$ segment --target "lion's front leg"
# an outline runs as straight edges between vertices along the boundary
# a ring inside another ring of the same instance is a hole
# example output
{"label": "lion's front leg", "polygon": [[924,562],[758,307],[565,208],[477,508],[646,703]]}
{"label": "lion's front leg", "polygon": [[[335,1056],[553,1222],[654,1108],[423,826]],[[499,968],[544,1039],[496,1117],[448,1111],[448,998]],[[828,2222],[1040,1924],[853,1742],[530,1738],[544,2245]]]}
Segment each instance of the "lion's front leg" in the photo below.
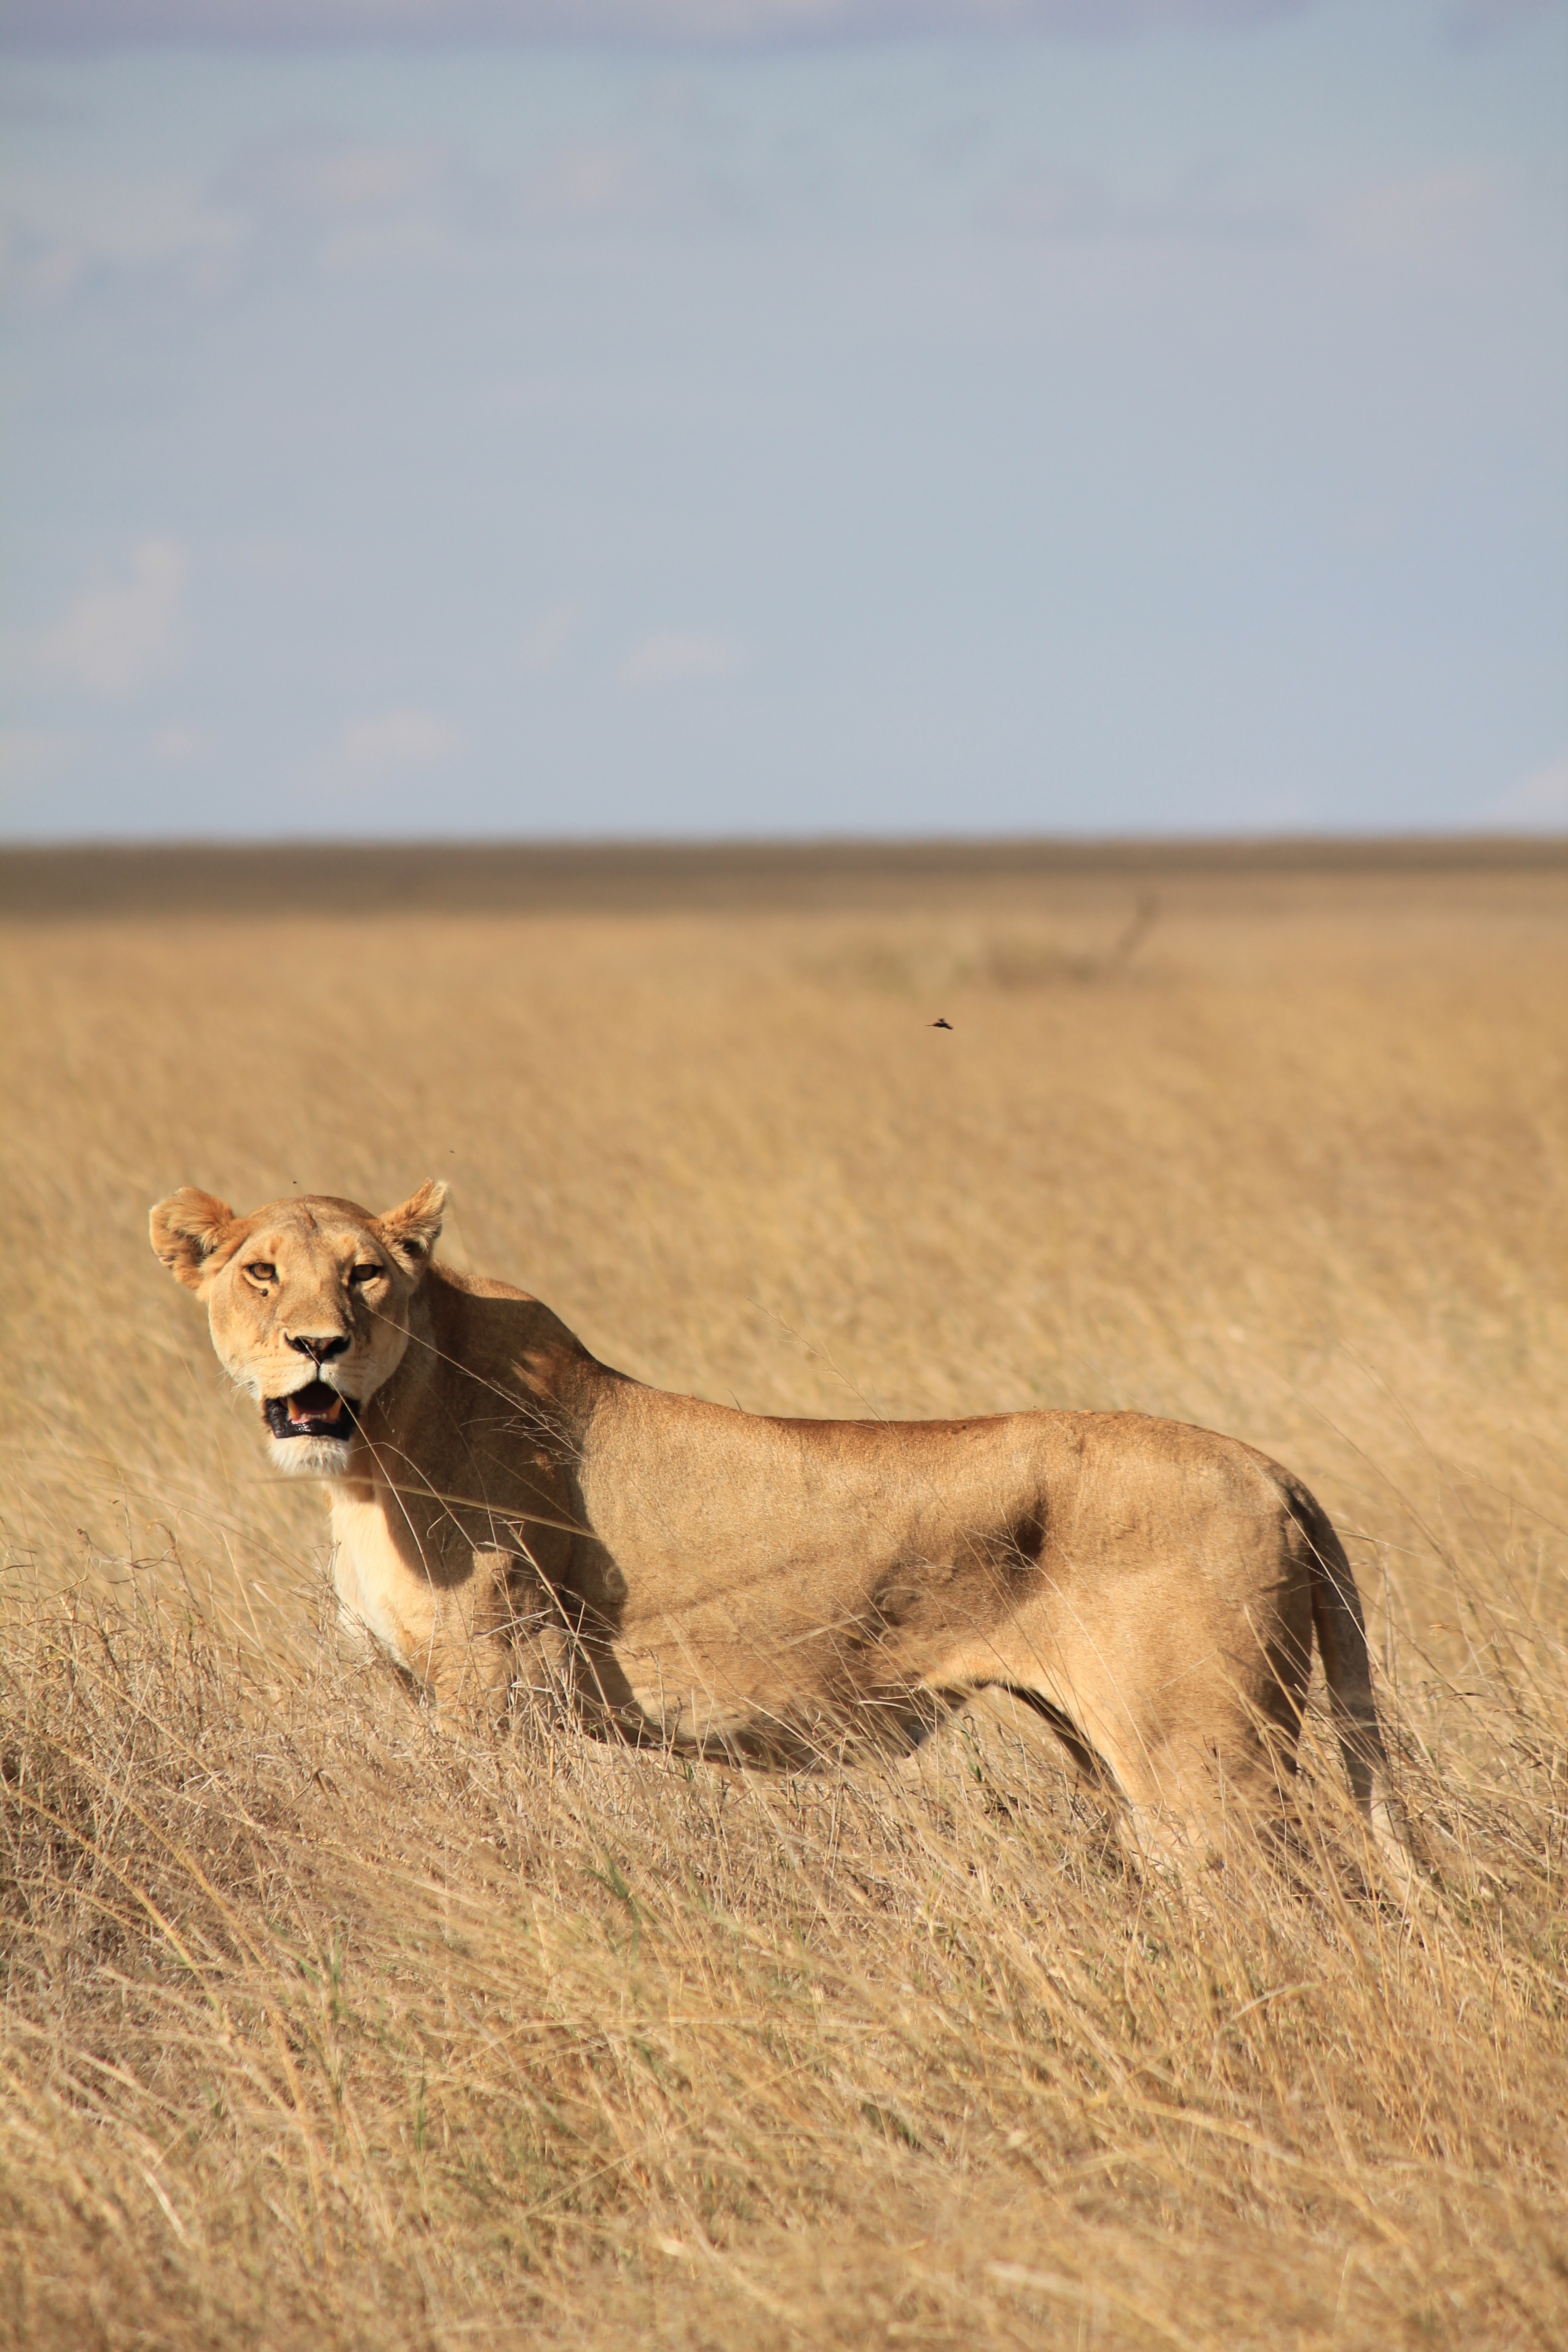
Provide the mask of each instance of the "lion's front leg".
{"label": "lion's front leg", "polygon": [[501,1547],[473,1549],[471,1575],[432,1594],[433,1608],[425,1659],[412,1662],[439,1705],[495,1714],[505,1707],[512,1693],[536,1700],[563,1696],[570,1678],[570,1643],[556,1601],[532,1561]]}
{"label": "lion's front leg", "polygon": [[524,1704],[556,1706],[569,1704],[573,1675],[573,1640],[558,1598],[531,1558],[501,1551],[475,1554],[476,1575],[486,1562],[495,1597],[491,1618],[483,1640],[504,1640],[507,1653],[506,1689]]}
{"label": "lion's front leg", "polygon": [[572,1637],[553,1592],[520,1538],[518,1548],[486,1543],[428,1555],[405,1522],[401,1544],[376,1507],[348,1497],[334,1505],[334,1577],[343,1635],[358,1655],[382,1651],[440,1706],[499,1713],[513,1687],[538,1695],[564,1692],[571,1680]]}
{"label": "lion's front leg", "polygon": [[430,1586],[427,1622],[416,1638],[417,1654],[407,1661],[442,1708],[458,1707],[489,1712],[503,1705],[512,1672],[506,1584],[510,1555],[498,1549],[475,1548],[471,1555],[471,1572],[448,1584]]}

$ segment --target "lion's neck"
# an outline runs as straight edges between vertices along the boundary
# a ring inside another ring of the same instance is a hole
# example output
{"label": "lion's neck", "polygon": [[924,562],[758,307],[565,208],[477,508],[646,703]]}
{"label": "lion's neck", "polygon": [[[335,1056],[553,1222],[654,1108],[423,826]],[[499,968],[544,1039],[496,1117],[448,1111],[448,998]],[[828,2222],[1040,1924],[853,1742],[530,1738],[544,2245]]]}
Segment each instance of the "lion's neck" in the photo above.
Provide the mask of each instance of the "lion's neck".
{"label": "lion's neck", "polygon": [[[594,1416],[606,1389],[626,1385],[624,1376],[599,1363],[550,1309],[523,1292],[451,1278],[434,1266],[410,1304],[407,1347],[396,1370],[367,1402],[344,1478],[330,1482],[330,1499],[352,1517],[370,1504],[386,1515],[397,1533],[433,1514],[454,1534],[470,1505],[526,1515],[526,1502],[544,1503],[554,1517],[574,1510],[575,1465],[582,1462]],[[498,1449],[472,1433],[509,1428],[509,1443]]]}

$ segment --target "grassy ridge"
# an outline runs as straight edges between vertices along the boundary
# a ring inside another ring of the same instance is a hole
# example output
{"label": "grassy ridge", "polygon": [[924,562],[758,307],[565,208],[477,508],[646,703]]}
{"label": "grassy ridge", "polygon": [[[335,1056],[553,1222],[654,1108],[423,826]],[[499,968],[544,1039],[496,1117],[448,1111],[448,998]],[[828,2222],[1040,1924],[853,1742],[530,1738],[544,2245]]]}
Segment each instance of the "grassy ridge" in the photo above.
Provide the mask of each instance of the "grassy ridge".
{"label": "grassy ridge", "polygon": [[[1568,877],[1180,875],[1134,932],[1142,881],[977,879],[941,908],[814,912],[32,924],[5,942],[7,1543],[0,1706],[2,2335],[30,2345],[598,2344],[633,2329],[662,2345],[1556,2345],[1566,2332],[1568,1559],[1561,1446],[1568,1150]],[[1345,1528],[1367,1599],[1407,1791],[1445,1890],[1419,1916],[1366,1888],[1342,1834],[1339,1769],[1314,1712],[1299,1862],[1233,1865],[1198,1893],[1140,1877],[1038,1726],[982,1702],[910,1767],[774,1780],[604,1750],[542,1716],[481,1738],[341,1660],[325,1624],[320,1503],[263,1481],[248,1409],[227,1402],[197,1316],[146,1251],[146,1204],[182,1180],[248,1204],[300,1184],[390,1203],[427,1172],[455,1179],[454,1256],[536,1287],[606,1357],[646,1377],[764,1411],[942,1412],[1050,1402],[1142,1405],[1231,1428],[1303,1471]]]}

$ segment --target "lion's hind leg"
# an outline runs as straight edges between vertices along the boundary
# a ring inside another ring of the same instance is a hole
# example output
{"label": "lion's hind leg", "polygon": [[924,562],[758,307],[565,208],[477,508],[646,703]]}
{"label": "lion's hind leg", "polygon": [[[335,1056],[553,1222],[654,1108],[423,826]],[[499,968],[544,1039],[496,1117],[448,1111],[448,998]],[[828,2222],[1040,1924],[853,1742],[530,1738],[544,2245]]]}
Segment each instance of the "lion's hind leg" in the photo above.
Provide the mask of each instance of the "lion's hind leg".
{"label": "lion's hind leg", "polygon": [[1295,1688],[1272,1692],[1273,1705],[1258,1706],[1257,1691],[1244,1691],[1227,1678],[1213,1677],[1195,1722],[1190,1698],[1166,1720],[1143,1698],[1137,1706],[1110,1703],[1110,1693],[1100,1693],[1100,1704],[1068,1705],[1056,1685],[1009,1676],[1003,1686],[1043,1720],[1074,1765],[1081,1785],[1111,1803],[1124,1843],[1137,1860],[1192,1874],[1210,1869],[1242,1838],[1275,1842],[1290,1820],[1299,1716]]}
{"label": "lion's hind leg", "polygon": [[1081,1780],[1089,1786],[1120,1796],[1115,1777],[1103,1757],[1090,1745],[1067,1711],[1035,1688],[1008,1681],[997,1686],[1026,1706],[1045,1722],[1074,1765]]}

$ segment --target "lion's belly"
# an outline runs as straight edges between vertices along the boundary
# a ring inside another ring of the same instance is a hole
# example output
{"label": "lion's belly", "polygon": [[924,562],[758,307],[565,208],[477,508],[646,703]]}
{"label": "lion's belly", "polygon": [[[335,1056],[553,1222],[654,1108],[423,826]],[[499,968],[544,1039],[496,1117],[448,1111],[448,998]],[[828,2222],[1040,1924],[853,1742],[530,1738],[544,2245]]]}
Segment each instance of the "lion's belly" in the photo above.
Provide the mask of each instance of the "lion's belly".
{"label": "lion's belly", "polygon": [[895,1513],[891,1528],[867,1528],[854,1514],[835,1545],[828,1528],[823,1549],[810,1552],[760,1531],[669,1550],[647,1537],[628,1540],[614,1556],[626,1590],[611,1642],[616,1662],[646,1717],[669,1735],[699,1738],[784,1721],[816,1720],[847,1707],[899,1706],[922,1693],[994,1678],[1004,1627],[1016,1612],[1022,1588],[1037,1580],[1037,1566],[1019,1557],[1005,1569],[965,1538],[911,1536]]}
{"label": "lion's belly", "polygon": [[974,1616],[993,1612],[961,1603],[959,1621],[915,1627],[890,1622],[872,1590],[841,1573],[826,1580],[798,1566],[796,1575],[776,1575],[764,1608],[745,1605],[743,1580],[693,1606],[647,1608],[623,1625],[613,1645],[616,1660],[645,1719],[664,1738],[698,1745],[719,1738],[760,1749],[835,1739],[837,1727],[853,1717],[861,1734],[876,1730],[879,1717],[890,1738],[900,1738],[901,1725],[920,1715],[921,1695],[991,1678],[979,1657],[989,1644],[970,1640]]}

